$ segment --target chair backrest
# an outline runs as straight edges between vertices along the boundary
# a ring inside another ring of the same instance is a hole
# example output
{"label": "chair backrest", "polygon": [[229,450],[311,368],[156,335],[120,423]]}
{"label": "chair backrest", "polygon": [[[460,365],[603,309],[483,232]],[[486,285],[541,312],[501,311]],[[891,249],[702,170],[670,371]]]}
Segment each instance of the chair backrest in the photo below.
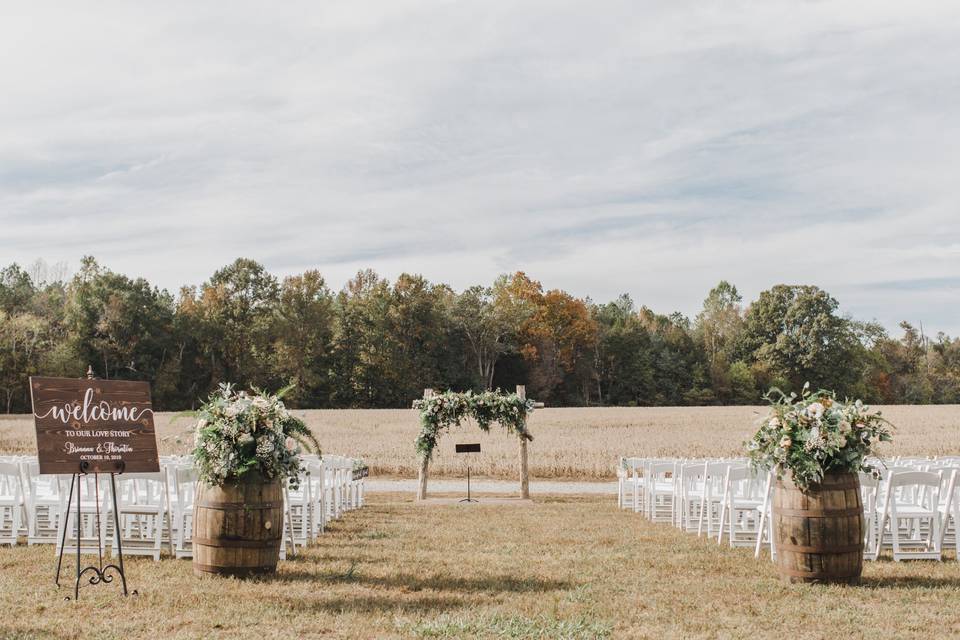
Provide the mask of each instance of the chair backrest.
{"label": "chair backrest", "polygon": [[20,464],[17,462],[8,461],[4,462],[0,462],[0,493],[4,493],[20,497],[23,493],[23,488]]}
{"label": "chair backrest", "polygon": [[198,474],[196,467],[181,465],[169,469],[173,484],[173,489],[177,502],[177,509],[181,509],[186,504],[190,502],[194,499]]}
{"label": "chair backrest", "polygon": [[891,474],[888,482],[890,487],[917,486],[922,486],[935,488],[939,488],[941,483],[941,473],[937,472],[919,471],[901,471]]}
{"label": "chair backrest", "polygon": [[859,482],[862,489],[874,489],[880,486],[881,483],[880,480],[871,474],[862,472],[859,472]]}
{"label": "chair backrest", "polygon": [[727,476],[728,482],[738,482],[752,480],[754,479],[754,475],[751,469],[747,467],[738,465],[730,465],[728,469]]}
{"label": "chair backrest", "polygon": [[650,475],[663,475],[674,472],[676,467],[677,462],[658,462],[650,464],[649,468]]}
{"label": "chair backrest", "polygon": [[115,477],[117,485],[118,501],[128,504],[157,504],[164,499],[164,490],[167,485],[167,477],[164,471],[154,472],[126,473],[120,474]]}

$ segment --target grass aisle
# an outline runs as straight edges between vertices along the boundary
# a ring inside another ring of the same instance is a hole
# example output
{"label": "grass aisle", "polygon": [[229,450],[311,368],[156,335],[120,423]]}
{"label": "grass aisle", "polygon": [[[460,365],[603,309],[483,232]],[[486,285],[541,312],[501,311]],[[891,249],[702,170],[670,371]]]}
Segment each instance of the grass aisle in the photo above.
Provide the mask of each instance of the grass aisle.
{"label": "grass aisle", "polygon": [[50,547],[0,549],[0,634],[5,638],[257,638],[334,637],[357,638],[531,638],[742,637],[761,631],[765,637],[813,638],[830,637],[905,638],[960,635],[960,563],[868,563],[863,588],[781,586],[769,561],[754,561],[750,551],[724,549],[664,525],[652,525],[631,513],[618,512],[609,498],[539,500],[535,506],[418,507],[405,496],[374,496],[365,508],[332,525],[319,544],[282,566],[276,580],[252,582],[194,578],[188,561],[130,559],[127,565],[131,583],[142,595],[123,601],[112,586],[84,588],[79,603],[64,602],[52,586],[53,553]]}

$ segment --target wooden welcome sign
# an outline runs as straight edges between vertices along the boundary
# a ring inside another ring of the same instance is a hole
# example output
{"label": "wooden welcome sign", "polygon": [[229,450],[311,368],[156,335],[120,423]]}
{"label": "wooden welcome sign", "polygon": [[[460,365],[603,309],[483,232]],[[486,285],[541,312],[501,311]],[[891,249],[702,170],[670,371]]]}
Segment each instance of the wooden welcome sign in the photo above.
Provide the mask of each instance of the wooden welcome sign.
{"label": "wooden welcome sign", "polygon": [[30,386],[38,449],[39,471],[43,474],[141,472],[159,472],[159,464],[149,383],[136,381],[31,377]]}

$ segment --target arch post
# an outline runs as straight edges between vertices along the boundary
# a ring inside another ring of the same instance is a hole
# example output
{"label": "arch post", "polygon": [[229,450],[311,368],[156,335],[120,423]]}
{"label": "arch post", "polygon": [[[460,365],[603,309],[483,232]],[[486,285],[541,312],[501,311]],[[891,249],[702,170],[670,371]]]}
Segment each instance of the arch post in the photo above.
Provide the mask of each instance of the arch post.
{"label": "arch post", "polygon": [[[529,499],[528,455],[527,450],[527,439],[520,437],[519,455],[520,471],[520,490],[522,499]],[[517,395],[521,400],[526,400],[525,385],[517,385],[516,390]]]}
{"label": "arch post", "polygon": [[[425,500],[427,495],[427,491],[429,467],[429,458],[425,457],[420,460],[418,475],[417,501]],[[426,399],[433,396],[433,389],[428,388],[423,391],[423,398]]]}

